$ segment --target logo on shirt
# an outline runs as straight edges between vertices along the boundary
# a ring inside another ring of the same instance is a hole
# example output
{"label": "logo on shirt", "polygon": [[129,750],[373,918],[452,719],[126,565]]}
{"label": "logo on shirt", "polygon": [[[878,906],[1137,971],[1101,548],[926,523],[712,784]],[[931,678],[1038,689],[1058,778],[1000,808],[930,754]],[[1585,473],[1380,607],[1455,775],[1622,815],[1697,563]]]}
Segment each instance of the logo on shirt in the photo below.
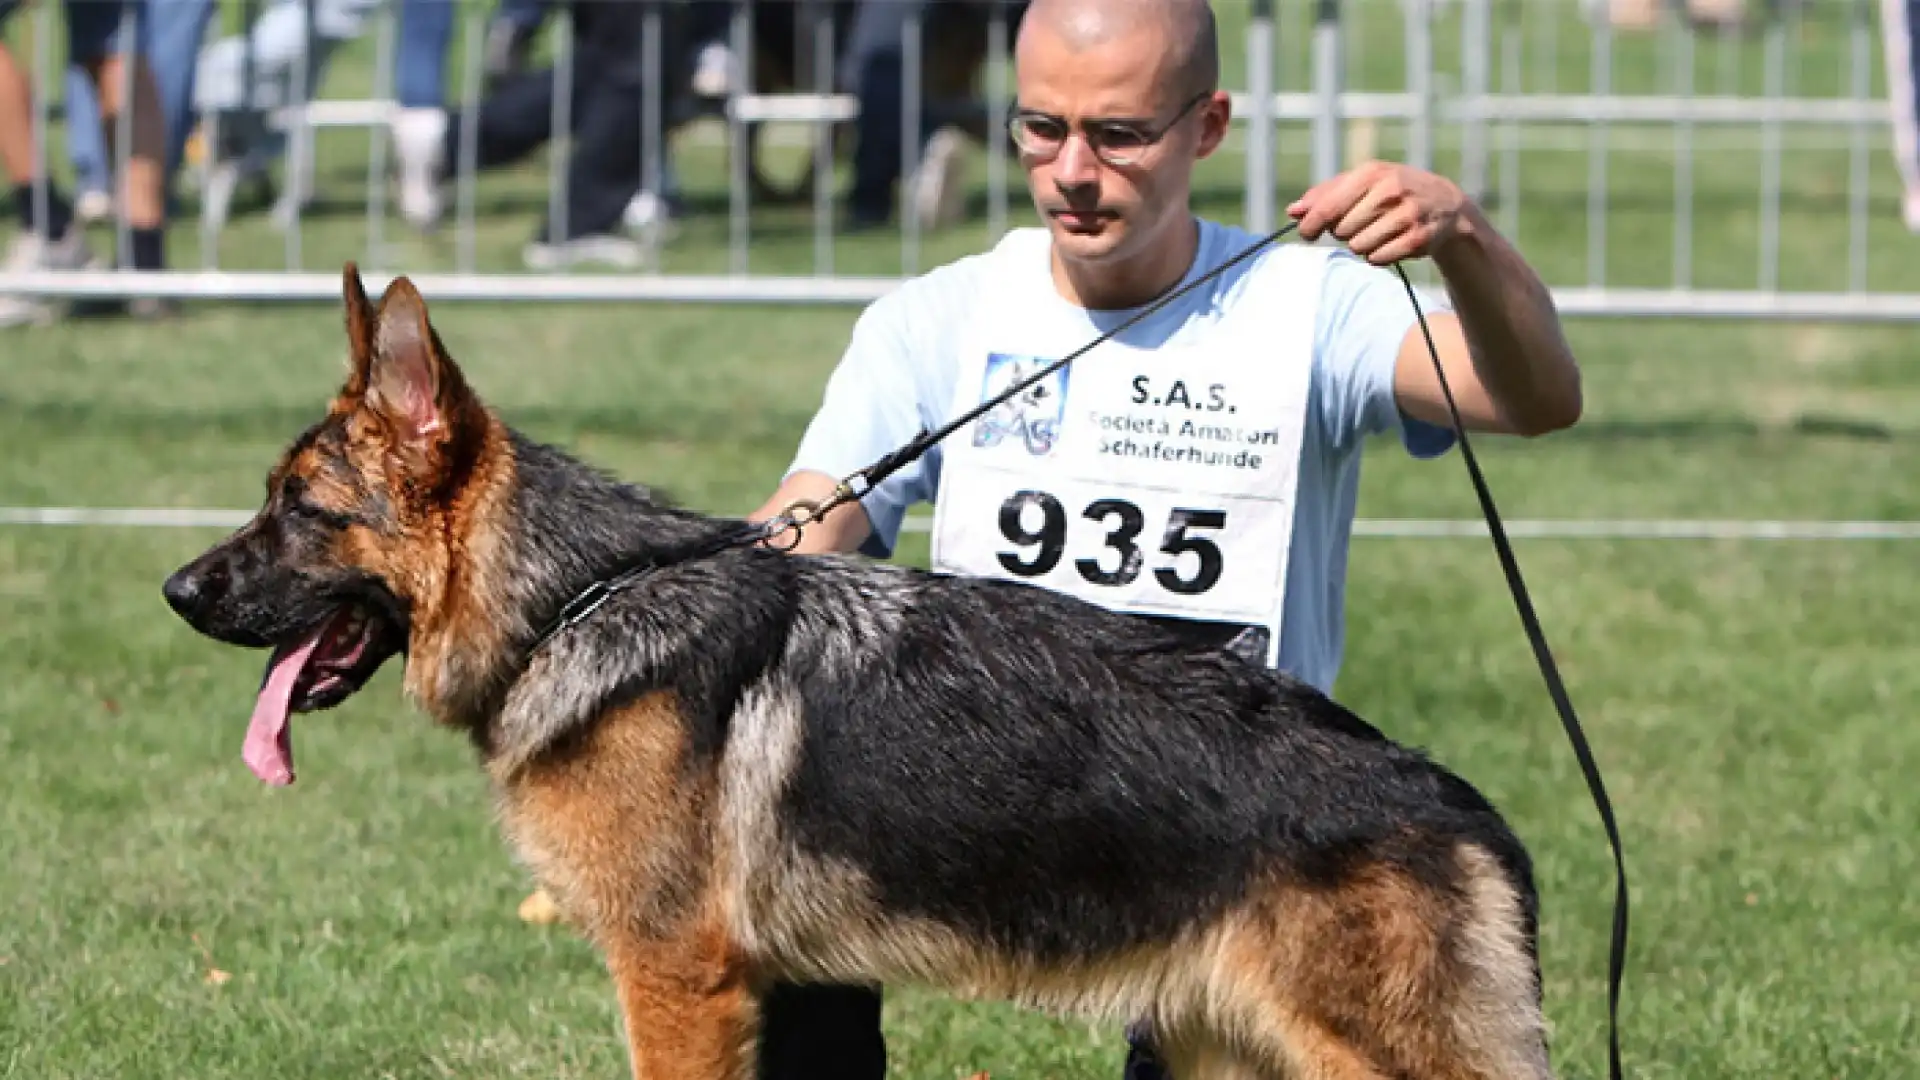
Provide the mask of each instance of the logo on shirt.
{"label": "logo on shirt", "polygon": [[[1051,373],[981,416],[974,425],[973,442],[974,447],[994,447],[1011,437],[1017,437],[1031,456],[1045,456],[1052,451],[1058,438],[1066,407],[1067,369],[1063,368]],[[1014,385],[1030,379],[1047,365],[1048,361],[1037,358],[995,352],[987,357],[980,401],[990,400]]]}

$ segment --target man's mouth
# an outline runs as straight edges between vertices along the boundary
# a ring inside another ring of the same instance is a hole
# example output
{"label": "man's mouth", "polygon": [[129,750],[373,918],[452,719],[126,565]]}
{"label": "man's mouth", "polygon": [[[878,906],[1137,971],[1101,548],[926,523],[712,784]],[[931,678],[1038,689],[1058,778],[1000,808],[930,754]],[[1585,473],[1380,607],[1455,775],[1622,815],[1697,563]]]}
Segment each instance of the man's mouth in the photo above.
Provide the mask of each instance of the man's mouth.
{"label": "man's mouth", "polygon": [[390,620],[361,605],[349,603],[339,607],[318,626],[295,641],[278,645],[269,659],[243,745],[243,759],[261,781],[278,786],[294,782],[289,715],[331,708],[355,693],[400,645],[399,632]]}
{"label": "man's mouth", "polygon": [[1093,233],[1102,231],[1109,223],[1118,220],[1118,215],[1109,210],[1093,209],[1081,210],[1069,208],[1061,208],[1050,211],[1050,216],[1064,226],[1068,231],[1076,233]]}

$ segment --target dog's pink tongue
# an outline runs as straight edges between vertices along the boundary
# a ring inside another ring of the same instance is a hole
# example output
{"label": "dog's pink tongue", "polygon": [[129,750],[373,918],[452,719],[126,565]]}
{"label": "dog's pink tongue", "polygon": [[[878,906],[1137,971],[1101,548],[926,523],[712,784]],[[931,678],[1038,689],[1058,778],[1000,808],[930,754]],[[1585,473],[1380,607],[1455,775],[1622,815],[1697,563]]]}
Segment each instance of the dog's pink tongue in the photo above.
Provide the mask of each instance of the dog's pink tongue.
{"label": "dog's pink tongue", "polygon": [[271,785],[284,786],[294,782],[289,721],[291,698],[300,675],[320,640],[321,634],[316,633],[291,650],[277,650],[271,659],[254,707],[243,746],[242,758],[258,778]]}

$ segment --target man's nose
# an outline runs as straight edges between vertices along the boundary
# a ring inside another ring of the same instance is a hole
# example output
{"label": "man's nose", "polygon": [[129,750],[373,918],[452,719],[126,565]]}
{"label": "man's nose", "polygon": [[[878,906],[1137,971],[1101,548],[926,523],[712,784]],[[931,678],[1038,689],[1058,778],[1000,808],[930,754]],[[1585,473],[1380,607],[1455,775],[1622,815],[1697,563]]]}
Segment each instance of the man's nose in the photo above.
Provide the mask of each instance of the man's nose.
{"label": "man's nose", "polygon": [[1075,132],[1069,134],[1063,142],[1055,161],[1056,178],[1062,185],[1079,186],[1097,181],[1099,164],[1096,154],[1084,135]]}

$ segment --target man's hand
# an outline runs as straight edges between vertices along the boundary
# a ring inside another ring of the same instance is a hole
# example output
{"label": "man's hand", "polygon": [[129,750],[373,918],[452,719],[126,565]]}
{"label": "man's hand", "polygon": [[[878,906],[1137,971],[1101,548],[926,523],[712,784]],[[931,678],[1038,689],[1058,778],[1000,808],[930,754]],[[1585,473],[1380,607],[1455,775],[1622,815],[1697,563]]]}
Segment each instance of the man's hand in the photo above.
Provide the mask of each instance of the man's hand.
{"label": "man's hand", "polygon": [[[1329,232],[1370,263],[1382,267],[1408,258],[1432,258],[1456,310],[1429,317],[1437,353],[1467,428],[1534,437],[1577,423],[1583,409],[1578,365],[1564,336],[1550,290],[1456,183],[1432,173],[1395,163],[1367,162],[1313,187],[1287,208],[1302,238],[1310,242]],[[1451,423],[1443,389],[1419,326],[1404,335],[1396,362],[1395,397],[1404,413],[1443,426]]]}
{"label": "man's hand", "polygon": [[1431,256],[1456,236],[1470,230],[1478,213],[1462,189],[1446,178],[1401,164],[1371,161],[1315,185],[1286,209],[1289,216],[1299,221],[1299,237],[1311,242],[1327,231],[1371,263],[1383,266],[1406,259]]}

